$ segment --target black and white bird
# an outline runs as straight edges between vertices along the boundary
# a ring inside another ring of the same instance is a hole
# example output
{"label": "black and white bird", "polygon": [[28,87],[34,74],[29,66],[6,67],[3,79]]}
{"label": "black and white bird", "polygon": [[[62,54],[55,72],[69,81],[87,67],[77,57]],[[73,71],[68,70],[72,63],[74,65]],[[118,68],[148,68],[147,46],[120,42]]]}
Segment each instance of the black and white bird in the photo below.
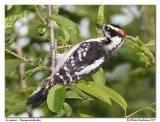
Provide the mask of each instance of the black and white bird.
{"label": "black and white bird", "polygon": [[71,48],[69,51],[63,54],[60,54],[56,56],[56,67],[53,72],[48,78],[44,79],[40,86],[34,91],[27,101],[27,104],[32,104],[32,108],[40,105],[45,102],[50,89],[56,84],[67,84],[74,80],[75,81],[81,80],[82,79],[94,72],[98,69],[108,60],[112,53],[114,51],[120,47],[124,41],[125,36],[125,32],[123,31],[121,27],[117,26],[118,25],[108,24],[102,25],[96,24],[99,29],[101,30],[102,36],[98,38],[87,40],[80,43]]}

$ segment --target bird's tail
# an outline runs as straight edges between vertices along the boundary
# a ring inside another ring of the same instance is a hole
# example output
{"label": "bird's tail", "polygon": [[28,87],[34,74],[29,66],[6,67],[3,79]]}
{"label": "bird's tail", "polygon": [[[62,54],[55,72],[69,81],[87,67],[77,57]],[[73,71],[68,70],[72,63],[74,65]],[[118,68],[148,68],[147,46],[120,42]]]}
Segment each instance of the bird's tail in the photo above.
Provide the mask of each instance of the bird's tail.
{"label": "bird's tail", "polygon": [[47,93],[46,95],[43,95],[44,88],[38,87],[32,94],[28,99],[26,103],[27,104],[32,104],[32,107],[34,107],[38,106],[42,104],[46,101],[47,97]]}

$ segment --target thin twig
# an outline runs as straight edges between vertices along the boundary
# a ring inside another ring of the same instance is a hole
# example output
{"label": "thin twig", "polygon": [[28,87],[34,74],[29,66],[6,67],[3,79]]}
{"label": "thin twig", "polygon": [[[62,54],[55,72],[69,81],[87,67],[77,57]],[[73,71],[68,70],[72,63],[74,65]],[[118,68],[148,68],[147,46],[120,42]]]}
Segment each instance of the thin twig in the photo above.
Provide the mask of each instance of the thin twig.
{"label": "thin twig", "polygon": [[127,116],[125,114],[125,117],[130,117],[140,111],[144,109],[145,109],[149,108],[147,107],[153,104],[155,104],[155,102],[152,103],[143,107],[132,113]]}
{"label": "thin twig", "polygon": [[25,62],[30,61],[24,57],[21,56],[15,53],[9,49],[7,48],[5,48],[5,51],[9,53],[22,60]]}
{"label": "thin twig", "polygon": [[36,12],[39,18],[42,20],[43,24],[47,24],[47,23],[40,13],[39,10],[36,5],[34,5]]}
{"label": "thin twig", "polygon": [[[55,67],[55,63],[56,51],[56,44],[57,44],[54,38],[54,31],[53,22],[51,19],[49,23],[48,22],[49,35],[50,39],[51,53],[51,58],[52,72]],[[52,6],[50,5],[46,5],[48,11],[48,15],[52,15]]]}
{"label": "thin twig", "polygon": [[[24,57],[21,56],[15,53],[9,49],[7,48],[5,48],[5,51],[18,58],[24,61],[24,62],[28,62],[29,60]],[[41,65],[38,65],[41,67],[47,70],[51,70],[49,67]],[[29,64],[31,65],[30,62]]]}
{"label": "thin twig", "polygon": [[133,41],[136,41],[136,38],[131,36],[126,35],[125,38],[127,38]]}
{"label": "thin twig", "polygon": [[75,46],[77,44],[71,44],[73,45],[68,45],[60,46],[56,46],[57,49],[59,49],[67,47],[69,48]]}
{"label": "thin twig", "polygon": [[[11,50],[7,48],[5,48],[5,51],[18,58],[24,61],[25,62],[30,61],[24,57],[21,56],[17,54]],[[66,48],[67,47],[69,48],[76,45],[74,44],[70,45],[66,45],[62,46],[56,46],[57,49]]]}
{"label": "thin twig", "polygon": [[126,116],[126,110],[124,110],[125,112],[125,118]]}

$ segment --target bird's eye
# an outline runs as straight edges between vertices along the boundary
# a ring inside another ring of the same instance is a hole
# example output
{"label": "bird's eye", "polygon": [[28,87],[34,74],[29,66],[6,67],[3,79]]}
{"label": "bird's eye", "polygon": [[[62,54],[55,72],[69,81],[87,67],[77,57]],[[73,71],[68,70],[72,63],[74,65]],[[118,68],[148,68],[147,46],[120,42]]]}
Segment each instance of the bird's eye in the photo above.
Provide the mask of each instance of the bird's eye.
{"label": "bird's eye", "polygon": [[108,31],[109,31],[109,27],[107,26],[105,26],[105,30]]}

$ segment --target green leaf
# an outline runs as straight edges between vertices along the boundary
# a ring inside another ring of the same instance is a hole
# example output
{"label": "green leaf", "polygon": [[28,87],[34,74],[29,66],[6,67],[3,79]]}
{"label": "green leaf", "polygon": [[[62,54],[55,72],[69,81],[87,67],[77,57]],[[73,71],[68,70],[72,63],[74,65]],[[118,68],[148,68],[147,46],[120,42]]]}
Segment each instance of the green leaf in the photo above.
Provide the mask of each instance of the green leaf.
{"label": "green leaf", "polygon": [[27,10],[23,11],[19,13],[5,17],[5,29],[12,27],[18,19],[20,19],[24,18],[24,17],[29,15],[29,11],[25,11]]}
{"label": "green leaf", "polygon": [[90,81],[88,82],[87,83],[87,84],[80,82],[74,85],[86,92],[90,94],[95,97],[96,97],[105,102],[109,104],[109,105],[113,105],[112,104],[107,92],[106,91],[105,89],[104,91],[105,86],[97,83],[95,82]]}
{"label": "green leaf", "polygon": [[8,48],[15,40],[14,35],[13,37],[12,35],[9,41],[6,45]]}
{"label": "green leaf", "polygon": [[7,11],[8,11],[14,6],[12,5],[6,5],[7,7]]}
{"label": "green leaf", "polygon": [[16,103],[22,100],[22,95],[21,94],[17,94],[17,92],[9,91],[10,90],[5,90],[5,110],[8,111],[8,109]]}
{"label": "green leaf", "polygon": [[88,95],[87,95],[77,87],[72,86],[68,87],[71,89],[79,95],[84,99],[87,99],[88,97]]}
{"label": "green leaf", "polygon": [[[103,24],[104,14],[104,5],[100,5],[99,8],[98,15],[98,19],[97,24],[103,25],[101,24]],[[101,34],[100,30],[96,27],[96,30],[98,34],[98,36],[101,36]]]}
{"label": "green leaf", "polygon": [[82,97],[73,91],[67,91],[66,94],[66,98],[71,98],[80,99],[84,99]]}
{"label": "green leaf", "polygon": [[27,71],[23,74],[23,79],[25,80],[34,73],[38,71],[45,70],[47,70],[43,67],[39,66],[39,67],[34,68]]}
{"label": "green leaf", "polygon": [[145,44],[145,46],[149,47],[154,46],[155,46],[155,40],[151,40],[151,41]]}
{"label": "green leaf", "polygon": [[47,27],[47,25],[43,24],[41,24],[37,26],[35,32],[36,35],[43,36],[45,34]]}
{"label": "green leaf", "polygon": [[83,80],[87,82],[88,81],[92,81],[93,79],[91,76],[91,75],[88,76],[83,79]]}
{"label": "green leaf", "polygon": [[44,65],[45,65],[45,63],[46,59],[51,57],[51,52],[44,54],[42,54],[38,62]]}
{"label": "green leaf", "polygon": [[38,87],[26,87],[28,88],[24,88],[20,90],[20,93],[33,93],[36,89]]}
{"label": "green leaf", "polygon": [[19,114],[23,112],[29,107],[30,107],[30,105],[26,105],[26,100],[19,102],[14,105],[10,107],[6,114],[6,116],[8,116],[12,114]]}
{"label": "green leaf", "polygon": [[59,10],[57,5],[52,5],[52,13],[56,15],[58,14]]}
{"label": "green leaf", "polygon": [[[73,99],[71,98],[75,99],[78,99],[83,100],[84,98],[80,96],[80,95],[75,92],[71,90],[72,91],[67,91],[66,94],[66,98]],[[92,97],[88,96],[87,95],[87,100],[94,100]]]}
{"label": "green leaf", "polygon": [[101,67],[100,69],[91,75],[92,79],[96,82],[100,84],[105,84],[106,82],[105,75],[104,77],[103,69]]}
{"label": "green leaf", "polygon": [[23,62],[22,60],[14,59],[7,59],[9,60],[5,60],[5,76],[9,75],[15,68]]}
{"label": "green leaf", "polygon": [[64,108],[62,108],[66,111],[66,115],[67,117],[71,116],[72,112],[72,108],[71,107],[68,103],[64,102]]}
{"label": "green leaf", "polygon": [[142,51],[143,53],[144,51],[144,55],[145,54],[149,57],[151,61],[155,63],[155,58],[149,49],[150,48],[147,48],[139,38],[137,35],[136,40],[139,46]]}
{"label": "green leaf", "polygon": [[49,109],[46,102],[45,102],[42,107],[42,112],[44,113],[45,117],[53,117],[54,115],[55,114],[51,111]]}
{"label": "green leaf", "polygon": [[100,5],[99,7],[98,16],[98,24],[102,24],[101,25],[103,24],[104,14],[104,5]]}
{"label": "green leaf", "polygon": [[80,33],[78,26],[72,21],[66,18],[60,16],[52,15],[48,17],[50,18],[48,19],[51,19],[55,21],[57,21],[55,22],[62,26],[69,31],[73,32],[74,33],[79,35]]}
{"label": "green leaf", "polygon": [[103,87],[105,87],[104,90],[108,93],[109,97],[115,101],[122,106],[125,111],[126,111],[127,107],[127,104],[125,100],[122,96],[112,89],[106,86]]}
{"label": "green leaf", "polygon": [[56,113],[57,114],[53,116],[55,117],[61,117],[65,116],[67,112],[65,112],[67,111],[63,109],[61,110],[60,111]]}
{"label": "green leaf", "polygon": [[37,61],[26,61],[26,63],[29,63],[27,64],[34,66],[36,66],[40,63]]}
{"label": "green leaf", "polygon": [[[141,61],[146,63],[146,67],[149,65],[151,65],[151,62],[155,63],[155,58],[147,46],[146,47],[144,43],[143,45],[143,42],[138,38],[140,37],[135,37],[137,38],[131,37],[129,38],[128,38],[129,40],[129,41],[131,49],[133,52],[140,60]],[[134,39],[135,41],[136,42],[130,41],[131,40],[133,39],[129,39],[132,38],[134,38]]]}
{"label": "green leaf", "polygon": [[109,88],[106,86],[95,82],[89,81],[91,82],[87,82],[87,84],[83,83],[79,82],[81,83],[75,84],[75,85],[86,92],[94,96],[107,103],[111,105],[111,101],[110,101],[109,97],[121,105],[124,109],[125,111],[127,107],[127,104],[123,97],[120,95],[115,91],[110,88]]}
{"label": "green leaf", "polygon": [[[55,113],[54,112],[54,116],[52,112],[52,116],[53,115],[52,117],[64,117],[64,116],[68,117],[71,116],[72,112],[72,109],[69,104],[64,102],[63,109],[62,109],[59,111]],[[49,109],[49,111],[50,111],[50,110]]]}
{"label": "green leaf", "polygon": [[66,95],[66,90],[65,86],[61,85],[60,85],[56,84],[58,85],[53,86],[49,92],[48,97],[47,95],[47,100],[48,108],[53,112],[57,112],[61,110],[63,106]]}
{"label": "green leaf", "polygon": [[68,43],[69,37],[70,37],[69,32],[68,30],[59,24],[58,25],[62,31],[64,35],[64,43]]}
{"label": "green leaf", "polygon": [[33,66],[44,65],[46,59],[50,57],[51,57],[51,53],[49,52],[50,53],[42,54],[37,61],[29,61],[25,62],[28,63],[28,64]]}

